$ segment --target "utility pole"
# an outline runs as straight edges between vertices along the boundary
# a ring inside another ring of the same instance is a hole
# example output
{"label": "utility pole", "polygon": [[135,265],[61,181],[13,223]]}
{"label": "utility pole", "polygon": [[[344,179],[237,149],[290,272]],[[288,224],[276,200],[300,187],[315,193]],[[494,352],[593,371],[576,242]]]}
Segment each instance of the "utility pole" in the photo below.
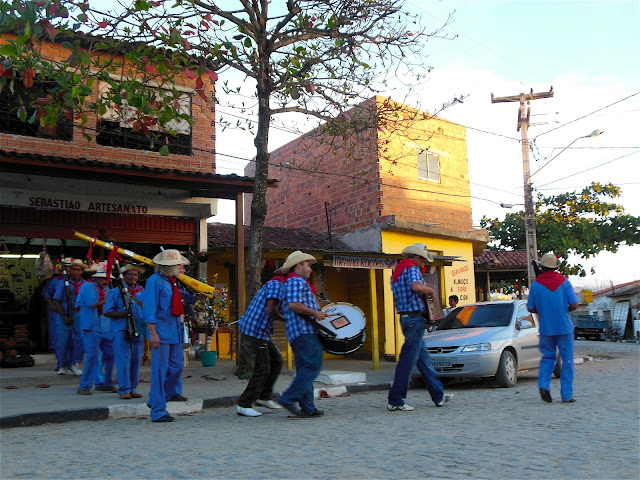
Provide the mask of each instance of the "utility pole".
{"label": "utility pole", "polygon": [[[524,188],[524,195],[525,217],[526,240],[528,283],[529,289],[536,276],[532,261],[538,259],[536,232],[537,220],[536,222],[533,200],[533,196],[529,163],[529,144],[527,134],[529,125],[530,113],[530,101],[540,99],[554,97],[553,86],[548,92],[534,93],[532,88],[529,94],[522,93],[518,95],[503,97],[494,97],[493,92],[491,95],[491,103],[520,102],[518,116],[517,131],[521,131],[522,145]],[[525,102],[527,102],[527,108],[525,114]]]}

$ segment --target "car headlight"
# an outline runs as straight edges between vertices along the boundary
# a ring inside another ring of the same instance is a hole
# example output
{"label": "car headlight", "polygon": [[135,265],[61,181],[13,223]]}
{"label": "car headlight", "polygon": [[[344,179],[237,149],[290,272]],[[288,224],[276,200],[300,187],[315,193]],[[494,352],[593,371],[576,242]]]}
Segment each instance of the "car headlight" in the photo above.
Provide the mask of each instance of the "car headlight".
{"label": "car headlight", "polygon": [[470,352],[487,351],[491,350],[491,344],[489,343],[479,343],[481,344],[476,344],[465,346],[462,350],[462,352]]}

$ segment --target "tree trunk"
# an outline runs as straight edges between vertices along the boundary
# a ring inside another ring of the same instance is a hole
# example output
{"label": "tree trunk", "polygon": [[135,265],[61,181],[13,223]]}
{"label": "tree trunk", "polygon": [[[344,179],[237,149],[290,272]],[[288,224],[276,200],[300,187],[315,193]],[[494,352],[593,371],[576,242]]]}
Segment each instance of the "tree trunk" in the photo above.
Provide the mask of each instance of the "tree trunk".
{"label": "tree trunk", "polygon": [[[267,188],[269,153],[268,148],[269,126],[270,121],[269,94],[259,86],[258,89],[259,93],[258,126],[254,143],[256,147],[256,164],[254,181],[253,196],[251,207],[251,220],[248,246],[248,252],[246,260],[247,298],[246,304],[249,304],[261,286],[261,260],[263,240],[263,231],[264,223],[267,212],[266,196]],[[236,374],[240,378],[249,378],[253,369],[253,362],[250,349],[247,348],[245,340],[241,337]]]}

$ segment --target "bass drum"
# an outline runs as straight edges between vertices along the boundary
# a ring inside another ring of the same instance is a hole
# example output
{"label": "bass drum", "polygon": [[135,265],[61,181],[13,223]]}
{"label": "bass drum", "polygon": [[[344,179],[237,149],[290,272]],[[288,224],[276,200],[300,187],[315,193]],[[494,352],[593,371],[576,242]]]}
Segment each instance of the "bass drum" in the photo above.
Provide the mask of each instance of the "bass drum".
{"label": "bass drum", "polygon": [[[365,324],[366,320],[363,311],[358,307],[352,304],[344,302],[337,302],[325,306],[321,310],[331,316],[319,322],[324,328],[319,329],[318,334],[324,349],[327,353],[338,355],[345,355],[356,351],[361,348],[365,340]],[[333,332],[330,334],[326,331]]]}

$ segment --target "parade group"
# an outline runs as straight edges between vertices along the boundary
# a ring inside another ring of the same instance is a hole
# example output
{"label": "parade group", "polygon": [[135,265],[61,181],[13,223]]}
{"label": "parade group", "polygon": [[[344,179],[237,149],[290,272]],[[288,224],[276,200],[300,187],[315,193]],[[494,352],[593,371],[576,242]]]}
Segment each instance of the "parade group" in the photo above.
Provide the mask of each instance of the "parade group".
{"label": "parade group", "polygon": [[[175,420],[166,410],[167,401],[187,401],[182,394],[182,384],[184,328],[182,322],[186,304],[196,302],[196,296],[181,287],[178,278],[189,262],[178,250],[167,249],[154,256],[155,273],[148,278],[144,288],[137,283],[144,268],[128,264],[119,269],[108,261],[89,266],[79,259],[65,261],[66,273],[53,277],[42,292],[52,312],[55,349],[59,375],[75,374],[80,377],[77,395],[92,395],[92,387],[99,391],[118,393],[122,400],[143,397],[137,390],[145,337],[151,348],[151,373],[148,405],[152,422],[171,422]],[[308,283],[316,257],[296,250],[259,290],[237,324],[256,362],[253,373],[236,406],[237,415],[256,417],[262,415],[256,406],[272,409],[286,409],[291,416],[307,418],[324,416],[324,412],[315,408],[313,383],[322,369],[323,347],[317,333],[317,323],[328,316],[318,305],[314,286]],[[427,262],[434,262],[424,242],[406,246],[392,276],[392,289],[396,308],[405,338],[388,398],[388,411],[411,411],[415,408],[405,403],[411,372],[417,366],[425,381],[431,399],[438,408],[444,406],[453,396],[445,392],[422,340],[425,332],[425,296],[438,294],[435,289],[424,282],[421,271]],[[288,340],[293,350],[296,373],[289,387],[279,397],[274,397],[273,388],[284,363],[279,350],[271,338],[274,321],[284,321]],[[550,291],[530,308],[540,310],[542,339],[544,322],[542,316],[553,302],[574,304],[568,292],[558,299],[551,298],[560,285],[567,286],[554,276]],[[541,340],[541,349],[548,358],[558,345],[563,358],[572,355],[572,346],[564,342],[565,332],[554,328],[550,338]],[[543,400],[550,401],[548,368],[541,364],[540,392]],[[570,380],[562,371],[562,401],[573,401]],[[114,270],[121,280],[120,288],[110,288]],[[118,387],[114,386],[113,371],[115,362]]]}

